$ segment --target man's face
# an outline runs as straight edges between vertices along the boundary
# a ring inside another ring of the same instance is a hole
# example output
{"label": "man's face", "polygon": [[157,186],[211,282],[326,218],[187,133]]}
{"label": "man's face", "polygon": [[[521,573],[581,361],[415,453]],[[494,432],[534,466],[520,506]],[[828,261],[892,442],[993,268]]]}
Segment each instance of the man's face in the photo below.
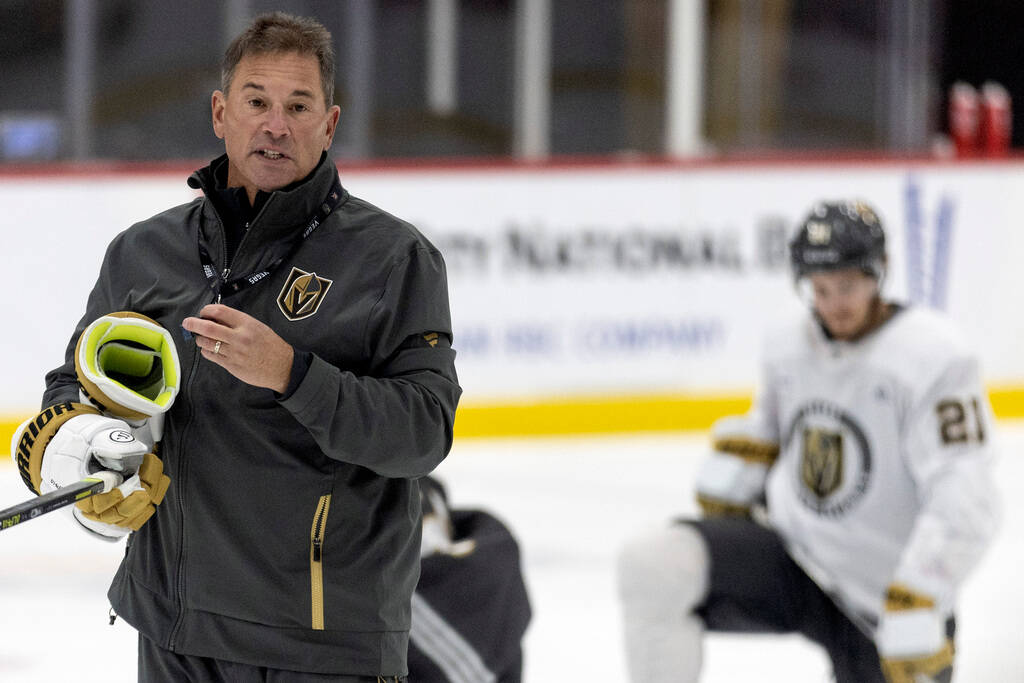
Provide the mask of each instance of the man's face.
{"label": "man's face", "polygon": [[212,119],[215,134],[224,140],[229,161],[228,187],[245,187],[250,201],[254,201],[257,190],[272,191],[304,178],[314,169],[322,154],[331,144],[340,112],[337,106],[327,107],[321,85],[319,66],[315,56],[289,52],[244,56],[237,65],[227,95],[218,89],[212,95]]}
{"label": "man's face", "polygon": [[813,306],[822,322],[834,338],[841,340],[850,340],[858,336],[869,324],[874,300],[878,292],[878,284],[875,279],[856,268],[811,273],[808,277],[813,299]]}

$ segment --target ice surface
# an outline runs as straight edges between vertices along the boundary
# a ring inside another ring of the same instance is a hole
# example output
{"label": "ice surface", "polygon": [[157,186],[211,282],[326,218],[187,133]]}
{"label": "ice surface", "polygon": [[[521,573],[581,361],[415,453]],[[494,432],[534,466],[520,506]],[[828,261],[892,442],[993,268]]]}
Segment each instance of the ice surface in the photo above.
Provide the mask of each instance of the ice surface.
{"label": "ice surface", "polygon": [[[692,489],[694,469],[707,444],[703,433],[519,440],[469,440],[458,443],[436,474],[445,482],[454,505],[487,508],[509,524],[520,541],[535,616],[526,638],[526,683],[589,681],[616,683],[626,680],[612,567],[615,550],[627,536],[646,525],[693,512]],[[65,680],[115,682],[135,680],[136,635],[122,620],[109,627],[106,588],[123,551],[123,543],[109,544],[89,538],[59,511],[0,533],[0,680],[4,683],[52,683]],[[1005,516],[1000,536],[964,590],[959,615],[957,683],[1007,683],[1024,681],[1024,638],[1016,629],[1024,609],[1024,583],[1020,578],[1024,557],[1024,421],[999,425],[1003,449],[998,471]],[[828,665],[820,650],[797,637],[713,635],[706,640],[704,683],[758,682],[823,683],[828,680]],[[0,466],[0,508],[24,500],[26,492],[13,466]]]}

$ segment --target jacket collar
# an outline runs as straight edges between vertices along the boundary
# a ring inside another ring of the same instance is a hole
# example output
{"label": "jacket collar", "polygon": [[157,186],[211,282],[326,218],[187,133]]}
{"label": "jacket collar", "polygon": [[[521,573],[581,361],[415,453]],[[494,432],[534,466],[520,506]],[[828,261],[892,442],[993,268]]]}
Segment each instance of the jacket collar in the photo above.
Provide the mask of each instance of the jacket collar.
{"label": "jacket collar", "polygon": [[[337,177],[337,167],[325,151],[318,164],[306,178],[283,188],[271,192],[249,228],[253,238],[264,244],[291,238],[306,227],[306,223],[317,211]],[[188,185],[195,189],[201,189],[208,199],[204,208],[204,236],[209,242],[222,243],[223,237],[216,229],[211,229],[211,219],[216,215],[215,202],[217,187],[214,169],[227,160],[226,154],[212,161],[209,165],[194,172],[188,179]],[[343,190],[342,203],[347,199],[347,193]]]}

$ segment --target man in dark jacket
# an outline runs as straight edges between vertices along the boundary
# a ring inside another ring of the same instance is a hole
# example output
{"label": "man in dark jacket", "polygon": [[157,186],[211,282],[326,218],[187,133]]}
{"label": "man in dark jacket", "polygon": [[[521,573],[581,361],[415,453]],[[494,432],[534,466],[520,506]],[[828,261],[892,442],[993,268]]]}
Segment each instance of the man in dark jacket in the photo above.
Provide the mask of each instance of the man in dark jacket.
{"label": "man in dark jacket", "polygon": [[[442,256],[414,227],[347,193],[339,184],[336,167],[327,154],[340,113],[333,102],[334,60],[329,33],[317,22],[275,13],[259,17],[227,48],[221,89],[212,94],[213,131],[225,141],[226,153],[188,179],[204,196],[135,225],[112,241],[63,365],[48,374],[43,408],[70,418],[55,431],[76,430],[62,442],[60,457],[87,465],[99,437],[81,425],[108,418],[81,404],[74,344],[91,322],[118,310],[143,314],[170,333],[180,361],[179,394],[166,413],[157,453],[164,474],[147,469],[130,496],[144,499],[148,514],[99,505],[75,514],[92,532],[115,539],[134,529],[109,593],[113,609],[140,632],[139,679],[147,681],[392,681],[406,676],[412,594],[419,575],[421,523],[418,479],[432,471],[449,451],[458,396],[445,270]],[[39,486],[40,460],[46,486],[60,486],[43,439],[27,438],[23,471]]]}

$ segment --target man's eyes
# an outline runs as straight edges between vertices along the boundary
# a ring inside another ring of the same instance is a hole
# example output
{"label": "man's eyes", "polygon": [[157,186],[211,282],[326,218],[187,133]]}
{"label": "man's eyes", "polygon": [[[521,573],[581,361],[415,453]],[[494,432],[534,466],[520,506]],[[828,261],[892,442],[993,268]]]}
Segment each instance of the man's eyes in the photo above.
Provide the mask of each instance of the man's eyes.
{"label": "man's eyes", "polygon": [[[310,111],[310,107],[306,104],[300,103],[291,104],[289,108],[293,111],[301,113]],[[261,99],[257,98],[251,98],[246,101],[247,105],[253,108],[262,108],[265,106],[265,102]]]}

